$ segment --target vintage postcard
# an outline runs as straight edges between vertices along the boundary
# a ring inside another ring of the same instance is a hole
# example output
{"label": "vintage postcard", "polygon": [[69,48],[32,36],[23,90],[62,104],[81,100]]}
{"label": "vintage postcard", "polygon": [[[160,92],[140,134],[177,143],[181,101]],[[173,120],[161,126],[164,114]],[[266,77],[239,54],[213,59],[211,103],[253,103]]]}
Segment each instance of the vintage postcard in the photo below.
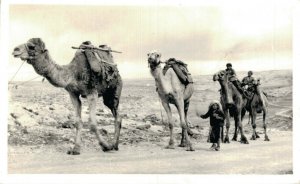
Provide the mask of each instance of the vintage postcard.
{"label": "vintage postcard", "polygon": [[296,156],[299,146],[295,148],[297,127],[295,120],[298,111],[297,100],[295,59],[300,57],[295,53],[296,25],[298,2],[294,1],[194,1],[166,1],[125,2],[117,1],[53,1],[1,1],[1,49],[6,67],[4,71],[5,103],[2,126],[4,154],[3,183],[31,182],[110,183],[214,183],[227,182],[296,183],[300,181],[297,175]]}

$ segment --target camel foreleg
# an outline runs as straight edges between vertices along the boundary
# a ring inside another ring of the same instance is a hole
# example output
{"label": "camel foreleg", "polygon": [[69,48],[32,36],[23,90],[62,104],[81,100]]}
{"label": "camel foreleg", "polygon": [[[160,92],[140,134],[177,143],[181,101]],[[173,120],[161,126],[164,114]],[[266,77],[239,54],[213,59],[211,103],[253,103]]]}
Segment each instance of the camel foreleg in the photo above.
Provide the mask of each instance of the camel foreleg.
{"label": "camel foreleg", "polygon": [[82,107],[81,102],[79,98],[79,95],[77,95],[73,93],[69,93],[71,100],[71,101],[73,105],[75,110],[75,114],[76,130],[76,134],[74,147],[66,153],[73,155],[78,155],[80,154],[81,140],[81,135],[82,127],[81,110],[82,110],[81,107]]}
{"label": "camel foreleg", "polygon": [[187,124],[185,120],[184,111],[184,103],[182,98],[178,98],[180,99],[177,99],[176,104],[177,109],[179,114],[181,127],[183,132],[182,136],[185,136],[185,138],[187,145],[187,151],[194,151],[194,148],[192,146],[187,130]]}
{"label": "camel foreleg", "polygon": [[164,108],[167,114],[168,118],[168,123],[170,131],[170,137],[169,144],[164,148],[169,149],[174,149],[174,131],[173,133],[174,125],[172,119],[172,114],[171,109],[168,103],[163,101],[162,100],[162,105]]}

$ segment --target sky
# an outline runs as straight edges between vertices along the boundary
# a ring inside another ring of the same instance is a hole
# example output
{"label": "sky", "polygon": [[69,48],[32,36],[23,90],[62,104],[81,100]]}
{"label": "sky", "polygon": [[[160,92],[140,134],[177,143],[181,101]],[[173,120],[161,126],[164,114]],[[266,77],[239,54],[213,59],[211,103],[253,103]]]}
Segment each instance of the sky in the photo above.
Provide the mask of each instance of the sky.
{"label": "sky", "polygon": [[[201,4],[192,5],[187,3],[136,5],[85,5],[25,4],[10,4],[9,9],[9,24],[8,28],[9,48],[11,52],[15,46],[24,43],[32,37],[42,38],[53,59],[59,64],[68,64],[72,59],[75,53],[71,46],[78,46],[82,41],[90,40],[94,45],[107,44],[115,50],[122,51],[122,54],[114,53],[114,57],[123,78],[146,78],[151,77],[147,64],[147,53],[153,49],[161,52],[163,61],[173,57],[186,62],[192,75],[203,75],[212,74],[225,67],[227,62],[231,62],[236,71],[244,71],[251,70],[255,71],[287,69],[292,69],[292,42],[293,38],[292,29],[292,4],[285,1],[225,1],[229,3]],[[27,80],[37,76],[31,66],[25,64],[13,80]],[[12,77],[20,65],[22,60],[9,56],[8,78]]]}

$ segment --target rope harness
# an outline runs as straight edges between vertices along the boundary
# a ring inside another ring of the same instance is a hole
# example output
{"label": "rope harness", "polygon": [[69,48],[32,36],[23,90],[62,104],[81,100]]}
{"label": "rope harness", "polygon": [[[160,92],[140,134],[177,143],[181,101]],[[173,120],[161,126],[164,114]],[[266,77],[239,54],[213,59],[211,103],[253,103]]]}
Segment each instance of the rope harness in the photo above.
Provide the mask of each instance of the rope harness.
{"label": "rope harness", "polygon": [[[31,59],[32,60],[36,57],[35,52],[34,50],[29,49],[28,45],[26,44],[24,44],[24,45],[29,56],[29,58],[27,60],[28,63],[31,63]],[[19,67],[16,72],[15,72],[13,76],[8,83],[8,84],[12,84],[12,81],[20,70],[23,65],[24,64],[26,60],[24,60]],[[42,76],[38,76],[36,77],[35,77],[31,79],[27,80],[23,82],[18,85],[17,85],[12,86],[16,89],[17,89],[19,85],[23,85],[23,84],[38,78]],[[44,82],[44,77],[43,80]]]}

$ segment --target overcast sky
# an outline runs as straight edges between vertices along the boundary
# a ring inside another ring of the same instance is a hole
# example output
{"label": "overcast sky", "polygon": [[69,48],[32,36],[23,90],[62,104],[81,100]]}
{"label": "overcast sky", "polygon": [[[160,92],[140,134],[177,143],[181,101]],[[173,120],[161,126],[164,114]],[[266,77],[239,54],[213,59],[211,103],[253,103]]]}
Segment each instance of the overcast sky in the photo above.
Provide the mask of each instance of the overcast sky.
{"label": "overcast sky", "polygon": [[[255,70],[292,69],[292,6],[281,1],[268,1],[264,2],[254,1],[244,1],[240,3],[235,3],[207,5],[171,5],[133,6],[69,5],[9,5],[9,47],[11,52],[15,46],[25,42],[32,37],[40,37],[45,43],[53,59],[59,64],[66,64],[70,62],[76,52],[70,48],[78,45],[83,41],[90,40],[94,45],[107,44],[116,50],[122,51],[122,54],[114,54],[115,60],[118,64],[121,75],[125,78],[133,78],[150,77],[147,65],[147,53],[154,49],[161,52],[163,60],[173,57],[185,61],[193,75],[211,74],[225,67],[226,62],[232,62],[236,71]],[[31,67],[25,65],[17,76],[15,80],[28,79],[36,76]],[[12,76],[22,61],[9,56],[9,76]]]}

